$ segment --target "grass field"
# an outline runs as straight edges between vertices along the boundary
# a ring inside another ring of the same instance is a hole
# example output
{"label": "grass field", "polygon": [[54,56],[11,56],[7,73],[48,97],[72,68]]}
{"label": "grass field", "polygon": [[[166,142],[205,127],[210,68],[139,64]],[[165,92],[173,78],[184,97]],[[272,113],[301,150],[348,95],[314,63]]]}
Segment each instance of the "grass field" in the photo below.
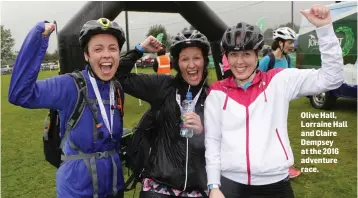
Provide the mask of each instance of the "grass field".
{"label": "grass field", "polygon": [[[44,118],[47,114],[48,110],[29,110],[14,106],[7,102],[10,75],[1,76],[1,188],[1,195],[5,198],[47,198],[56,197],[55,188],[55,176],[56,170],[44,160],[42,143],[43,125]],[[357,192],[357,102],[349,100],[338,100],[335,110],[338,120],[347,121],[349,128],[343,128],[337,129],[338,137],[306,138],[313,139],[335,140],[334,144],[340,151],[339,155],[335,156],[339,159],[339,164],[319,164],[305,165],[300,163],[300,159],[305,156],[300,154],[302,146],[300,145],[301,137],[300,116],[301,112],[321,112],[312,108],[306,98],[302,98],[291,102],[288,123],[292,147],[295,157],[295,165],[297,168],[314,166],[319,169],[320,173],[304,173],[299,177],[292,180],[293,189],[297,198],[356,198]],[[136,125],[144,111],[148,108],[148,104],[143,102],[141,107],[138,100],[127,95],[125,103],[125,128],[131,128]],[[56,74],[56,72],[47,71],[40,73],[39,79],[47,78]],[[215,70],[210,70],[210,77],[211,81],[215,80]],[[147,73],[151,72],[151,68],[138,71]],[[132,197],[133,192],[128,192],[125,197]],[[139,196],[138,189],[135,197]]]}

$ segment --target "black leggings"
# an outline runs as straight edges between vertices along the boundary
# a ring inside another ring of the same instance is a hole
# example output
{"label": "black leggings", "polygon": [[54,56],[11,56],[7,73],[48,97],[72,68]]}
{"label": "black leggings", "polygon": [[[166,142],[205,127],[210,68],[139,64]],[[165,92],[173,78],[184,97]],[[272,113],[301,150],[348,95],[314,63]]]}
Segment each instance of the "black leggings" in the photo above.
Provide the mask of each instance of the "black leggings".
{"label": "black leggings", "polygon": [[117,195],[115,196],[111,195],[113,196],[107,196],[104,198],[124,198],[124,191],[122,190],[123,191],[118,191]]}
{"label": "black leggings", "polygon": [[220,188],[225,197],[226,198],[294,198],[294,195],[289,179],[287,178],[278,182],[271,184],[258,186],[241,184],[233,181],[227,178],[222,176],[221,179],[221,186]]}
{"label": "black leggings", "polygon": [[[139,198],[180,198],[179,196],[167,195],[151,191],[141,191],[140,194]],[[207,195],[206,197],[202,197],[204,198],[208,198]],[[186,198],[188,197],[184,197],[182,198]]]}
{"label": "black leggings", "polygon": [[167,195],[163,194],[152,191],[141,191],[139,197],[140,198],[173,198],[177,196]]}

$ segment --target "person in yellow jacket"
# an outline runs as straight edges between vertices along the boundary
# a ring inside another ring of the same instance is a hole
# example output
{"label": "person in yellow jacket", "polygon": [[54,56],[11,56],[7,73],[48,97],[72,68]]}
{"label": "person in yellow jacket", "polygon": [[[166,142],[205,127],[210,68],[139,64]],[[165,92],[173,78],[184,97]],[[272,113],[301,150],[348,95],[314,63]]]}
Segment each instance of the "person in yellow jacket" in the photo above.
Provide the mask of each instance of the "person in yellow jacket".
{"label": "person in yellow jacket", "polygon": [[158,52],[157,53],[157,57],[154,59],[153,68],[154,71],[159,74],[165,74],[170,75],[171,73],[171,61],[169,56],[167,55],[166,54],[166,49],[164,48]]}

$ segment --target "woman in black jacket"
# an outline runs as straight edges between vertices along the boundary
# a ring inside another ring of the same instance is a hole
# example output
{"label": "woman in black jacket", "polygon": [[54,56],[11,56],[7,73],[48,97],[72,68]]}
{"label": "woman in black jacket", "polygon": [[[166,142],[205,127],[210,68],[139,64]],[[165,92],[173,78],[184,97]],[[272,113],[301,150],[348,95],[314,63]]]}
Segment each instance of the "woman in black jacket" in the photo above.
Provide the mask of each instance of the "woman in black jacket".
{"label": "woman in black jacket", "polygon": [[[140,196],[142,198],[154,196],[163,197],[187,197],[191,196],[200,197],[207,197],[207,181],[205,169],[205,154],[204,139],[203,118],[204,102],[206,98],[208,87],[206,79],[208,75],[207,67],[209,62],[208,55],[210,46],[206,36],[195,30],[191,32],[187,30],[179,33],[171,39],[172,43],[170,48],[170,52],[173,58],[173,65],[177,72],[176,76],[155,74],[140,74],[130,73],[134,64],[122,64],[118,69],[117,75],[123,87],[125,93],[148,102],[151,106],[152,110],[159,112],[156,116],[156,134],[154,142],[151,146],[148,164],[143,173],[143,187]],[[184,127],[191,128],[194,130],[194,136],[188,139],[180,136],[181,104],[185,97],[188,91],[192,92],[193,101],[196,101],[195,112],[185,114]],[[122,62],[135,62],[142,54],[143,50],[141,46],[137,44],[135,52],[128,52],[132,55],[123,57]]]}

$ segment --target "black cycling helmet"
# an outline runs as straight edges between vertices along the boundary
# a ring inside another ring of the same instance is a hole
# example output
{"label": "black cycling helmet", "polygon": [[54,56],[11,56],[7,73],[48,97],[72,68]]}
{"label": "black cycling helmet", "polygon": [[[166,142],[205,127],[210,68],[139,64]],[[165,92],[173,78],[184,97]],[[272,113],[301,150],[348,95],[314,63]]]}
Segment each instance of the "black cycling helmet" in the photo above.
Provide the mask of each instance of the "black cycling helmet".
{"label": "black cycling helmet", "polygon": [[261,50],[264,44],[264,36],[260,29],[255,25],[251,25],[244,22],[239,22],[237,25],[230,27],[224,32],[221,43],[221,47],[223,52],[227,52],[235,50],[237,51],[246,50]]}
{"label": "black cycling helmet", "polygon": [[119,49],[121,49],[126,40],[125,37],[124,32],[120,26],[114,21],[110,21],[109,19],[105,18],[100,18],[97,20],[91,20],[85,23],[82,28],[80,32],[79,40],[81,48],[84,49],[87,44],[89,40],[93,35],[100,34],[110,34],[116,37],[118,41],[119,47]]}
{"label": "black cycling helmet", "polygon": [[190,30],[184,29],[184,30],[180,32],[175,36],[172,37],[170,41],[171,41],[170,51],[171,57],[172,55],[174,59],[177,59],[182,49],[189,47],[199,47],[203,52],[203,56],[208,56],[210,45],[208,40],[206,36],[196,30]]}

